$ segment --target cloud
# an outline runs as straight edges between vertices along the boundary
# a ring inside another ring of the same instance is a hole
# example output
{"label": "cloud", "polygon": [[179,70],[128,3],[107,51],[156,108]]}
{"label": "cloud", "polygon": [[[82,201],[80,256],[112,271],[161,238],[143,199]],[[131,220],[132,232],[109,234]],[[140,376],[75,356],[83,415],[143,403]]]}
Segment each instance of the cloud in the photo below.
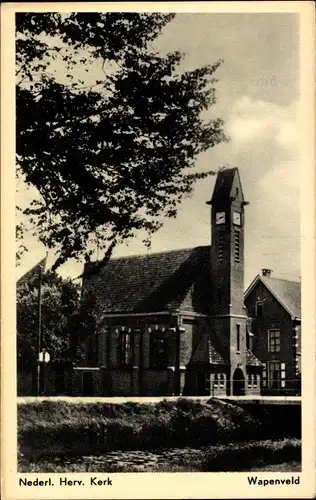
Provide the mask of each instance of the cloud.
{"label": "cloud", "polygon": [[252,99],[245,96],[234,103],[228,119],[226,123],[226,129],[232,141],[237,148],[243,148],[249,145],[271,142],[271,146],[287,149],[291,148],[291,154],[298,151],[299,141],[297,111],[298,104],[294,101],[288,106],[281,106],[270,102]]}

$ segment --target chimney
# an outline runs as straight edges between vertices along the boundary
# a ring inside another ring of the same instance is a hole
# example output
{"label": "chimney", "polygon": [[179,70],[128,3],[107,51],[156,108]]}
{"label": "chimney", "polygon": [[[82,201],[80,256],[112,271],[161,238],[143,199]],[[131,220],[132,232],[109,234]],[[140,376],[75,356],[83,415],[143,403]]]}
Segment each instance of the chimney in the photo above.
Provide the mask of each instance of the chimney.
{"label": "chimney", "polygon": [[269,277],[271,276],[272,270],[270,269],[262,269],[262,276]]}

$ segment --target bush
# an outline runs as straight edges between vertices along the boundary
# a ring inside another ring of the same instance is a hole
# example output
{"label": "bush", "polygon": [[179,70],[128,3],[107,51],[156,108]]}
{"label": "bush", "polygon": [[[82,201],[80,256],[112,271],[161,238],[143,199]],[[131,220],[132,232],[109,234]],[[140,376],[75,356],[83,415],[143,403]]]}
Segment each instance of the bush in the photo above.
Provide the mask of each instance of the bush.
{"label": "bush", "polygon": [[280,441],[270,441],[270,440],[255,442],[231,444],[225,447],[222,446],[210,449],[207,454],[203,467],[204,471],[212,472],[235,471],[241,471],[250,470],[256,462],[270,464],[270,465],[293,461],[301,462],[301,445],[300,441],[295,439],[287,440]]}
{"label": "bush", "polygon": [[166,447],[198,447],[215,444],[259,439],[261,435],[261,422],[238,405],[224,401],[213,399],[206,402],[180,398],[175,401],[161,401],[156,404],[145,404],[131,402],[122,404],[98,403],[72,403],[60,401],[48,401],[18,405],[18,440],[22,453],[46,456],[53,453],[57,454],[82,452],[83,449],[86,454],[111,450],[152,449]]}

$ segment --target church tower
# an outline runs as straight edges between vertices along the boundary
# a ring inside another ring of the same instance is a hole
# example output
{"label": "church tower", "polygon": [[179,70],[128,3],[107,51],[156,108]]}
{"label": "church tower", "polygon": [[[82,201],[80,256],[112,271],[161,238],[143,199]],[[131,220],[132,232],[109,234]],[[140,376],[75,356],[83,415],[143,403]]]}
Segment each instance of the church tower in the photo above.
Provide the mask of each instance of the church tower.
{"label": "church tower", "polygon": [[232,168],[219,171],[216,181],[212,198],[210,202],[211,208],[211,227],[212,235],[211,258],[212,279],[211,324],[211,329],[214,340],[230,363],[229,384],[228,392],[233,393],[234,378],[239,377],[241,387],[244,380],[244,392],[246,392],[246,352],[247,318],[246,311],[244,307],[244,239],[245,217],[245,202],[238,169]]}

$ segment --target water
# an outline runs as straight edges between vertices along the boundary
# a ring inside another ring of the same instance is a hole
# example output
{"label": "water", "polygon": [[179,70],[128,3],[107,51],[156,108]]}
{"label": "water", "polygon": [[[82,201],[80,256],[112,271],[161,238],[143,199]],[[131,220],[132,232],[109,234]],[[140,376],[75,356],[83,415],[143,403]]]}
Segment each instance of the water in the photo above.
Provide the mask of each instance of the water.
{"label": "water", "polygon": [[[198,449],[190,448],[176,448],[147,451],[142,450],[124,451],[115,451],[100,455],[86,455],[78,457],[57,457],[46,460],[41,460],[35,463],[21,463],[20,471],[27,472],[122,472],[196,472],[200,471],[209,472],[213,471],[209,469],[205,469],[202,465],[205,458],[210,451],[210,447],[203,447]],[[281,459],[279,463],[269,463],[269,459],[265,461],[260,457],[253,457],[248,465],[245,465],[244,471],[253,471],[298,472],[302,469],[299,461],[289,457],[287,462]],[[222,469],[214,469],[217,471],[225,471],[225,464]]]}
{"label": "water", "polygon": [[136,472],[143,472],[163,468],[167,470],[178,466],[181,468],[190,461],[195,461],[203,458],[204,454],[203,448],[196,449],[190,448],[174,448],[151,451],[138,450],[128,451],[113,451],[99,456],[91,455],[83,456],[77,459],[72,458],[68,460],[55,458],[54,463],[62,465],[66,468],[75,463],[77,467],[83,466],[87,470],[92,471],[94,467],[98,469],[103,468],[104,471],[111,470],[123,471],[132,469]]}

